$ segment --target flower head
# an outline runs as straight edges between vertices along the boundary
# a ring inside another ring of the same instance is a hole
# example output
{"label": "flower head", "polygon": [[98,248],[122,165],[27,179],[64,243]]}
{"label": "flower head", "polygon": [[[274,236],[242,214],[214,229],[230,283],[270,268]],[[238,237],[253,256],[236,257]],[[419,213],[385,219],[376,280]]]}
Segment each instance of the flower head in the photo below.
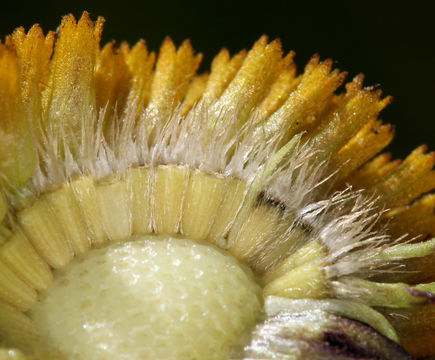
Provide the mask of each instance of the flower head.
{"label": "flower head", "polygon": [[[0,331],[5,349],[13,348],[35,358],[81,358],[94,346],[97,356],[120,357],[121,341],[109,356],[114,341],[107,341],[109,325],[93,319],[70,330],[54,294],[85,300],[93,287],[74,282],[84,265],[83,278],[102,269],[98,256],[110,257],[113,271],[129,285],[127,292],[142,297],[146,289],[153,289],[149,302],[137,301],[130,306],[136,311],[119,327],[116,339],[140,316],[149,316],[139,324],[155,324],[142,304],[154,304],[161,288],[172,288],[166,280],[176,275],[167,266],[183,263],[177,275],[188,282],[181,286],[185,294],[171,304],[187,306],[178,316],[168,320],[164,342],[173,341],[174,357],[270,357],[279,355],[300,358],[356,357],[365,358],[409,358],[398,343],[415,356],[433,355],[434,292],[435,228],[435,171],[435,154],[420,146],[403,161],[391,160],[389,154],[378,155],[393,139],[393,128],[377,119],[380,112],[392,101],[376,87],[364,87],[362,74],[346,84],[344,93],[337,92],[347,74],[333,69],[331,61],[314,56],[299,75],[291,53],[285,55],[278,40],[270,42],[264,35],[251,49],[232,56],[224,49],[213,59],[210,74],[196,75],[201,59],[186,40],[178,49],[168,37],[157,54],[149,52],[143,40],[131,48],[127,43],[99,45],[103,21],[100,17],[94,24],[86,12],[78,22],[71,15],[64,17],[57,33],[44,34],[37,24],[27,32],[19,28],[0,45],[0,167],[1,181],[0,214]],[[206,286],[195,278],[209,270],[211,263],[227,269],[204,278],[217,283],[216,289],[201,297],[206,310],[197,313],[188,294],[203,294]],[[143,344],[158,327],[145,330],[140,326],[126,335]],[[201,325],[213,318],[215,326],[193,328],[182,325],[186,315]],[[148,268],[135,265],[153,263],[159,269],[146,285],[137,285],[148,275]],[[213,356],[193,340],[204,333],[214,350]],[[111,295],[96,308],[116,310]],[[83,341],[77,327],[92,334]],[[156,315],[176,312],[163,306]],[[124,310],[118,299],[117,322]],[[122,263],[131,270],[123,278]],[[86,343],[93,337],[83,350],[75,342]],[[186,342],[197,345],[181,349]],[[193,260],[207,258],[201,265]],[[80,317],[77,312],[65,316]]]}

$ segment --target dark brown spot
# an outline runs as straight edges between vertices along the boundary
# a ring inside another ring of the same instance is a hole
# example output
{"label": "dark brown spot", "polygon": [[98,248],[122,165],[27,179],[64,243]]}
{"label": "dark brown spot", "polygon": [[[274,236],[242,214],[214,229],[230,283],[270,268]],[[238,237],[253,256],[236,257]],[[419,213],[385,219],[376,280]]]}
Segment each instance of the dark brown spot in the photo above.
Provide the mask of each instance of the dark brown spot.
{"label": "dark brown spot", "polygon": [[324,331],[324,339],[328,344],[330,346],[340,351],[349,356],[359,359],[378,359],[375,356],[356,343],[348,336],[341,331],[333,330]]}
{"label": "dark brown spot", "polygon": [[275,207],[283,211],[287,208],[286,207],[284,203],[265,194],[263,191],[258,195],[257,202],[259,206],[263,205]]}

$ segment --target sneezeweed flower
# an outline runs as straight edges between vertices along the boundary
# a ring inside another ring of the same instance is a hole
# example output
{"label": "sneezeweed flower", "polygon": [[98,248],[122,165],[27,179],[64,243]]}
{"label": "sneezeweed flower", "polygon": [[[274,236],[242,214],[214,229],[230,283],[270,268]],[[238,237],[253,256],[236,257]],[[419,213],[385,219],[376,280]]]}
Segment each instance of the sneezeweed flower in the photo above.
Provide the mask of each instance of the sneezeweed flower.
{"label": "sneezeweed flower", "polygon": [[347,75],[331,68],[333,62],[313,57],[302,74],[297,75],[292,53],[284,56],[279,41],[258,40],[250,51],[231,56],[223,49],[212,62],[210,74],[195,75],[201,59],[186,41],[178,49],[166,38],[158,55],[148,51],[144,43],[99,46],[103,19],[92,22],[86,12],[78,22],[71,15],[64,18],[57,33],[44,34],[37,25],[26,32],[20,27],[0,45],[0,167],[1,179],[0,218],[0,323],[1,355],[7,359],[246,359],[407,359],[435,355],[435,282],[435,238],[435,193],[434,154],[420,146],[403,161],[392,161],[387,154],[377,155],[393,139],[393,128],[378,121],[379,112],[391,101],[375,87],[363,87],[361,74],[346,85],[344,93],[335,94]]}

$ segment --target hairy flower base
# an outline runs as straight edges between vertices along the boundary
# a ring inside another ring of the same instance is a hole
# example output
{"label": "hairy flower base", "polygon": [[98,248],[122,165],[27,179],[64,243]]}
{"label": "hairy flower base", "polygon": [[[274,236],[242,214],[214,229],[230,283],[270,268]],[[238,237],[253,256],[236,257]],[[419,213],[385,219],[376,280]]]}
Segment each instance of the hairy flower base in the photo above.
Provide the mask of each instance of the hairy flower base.
{"label": "hairy flower base", "polygon": [[[258,274],[263,277],[265,295],[283,295],[296,298],[304,296],[323,297],[327,293],[323,271],[326,266],[326,251],[320,242],[310,242],[305,246],[300,247],[310,235],[309,231],[299,226],[292,228],[293,244],[287,234],[287,241],[280,246],[276,244],[270,249],[270,238],[278,236],[277,228],[290,226],[295,216],[286,212],[282,205],[271,199],[267,200],[262,192],[240,180],[190,170],[181,166],[160,166],[156,168],[130,168],[119,178],[112,178],[96,183],[89,177],[83,177],[65,184],[60,188],[39,197],[31,204],[16,213],[22,230],[13,235],[8,244],[0,249],[0,257],[7,261],[19,274],[23,281],[14,276],[9,283],[0,284],[0,293],[6,301],[26,311],[36,304],[36,294],[31,288],[44,289],[50,285],[52,277],[46,263],[54,268],[61,268],[67,265],[75,255],[85,254],[93,246],[100,246],[107,241],[119,241],[139,234],[179,234],[197,240],[205,240],[212,244],[228,250],[234,257],[247,264]],[[291,248],[301,248],[294,255],[281,259]],[[24,234],[37,252],[33,251]]]}
{"label": "hairy flower base", "polygon": [[[160,240],[156,249],[151,249],[141,241],[125,245],[115,245],[138,234],[180,234],[224,248],[236,258],[248,264],[261,278],[264,296],[277,295],[289,298],[325,298],[333,296],[333,282],[327,278],[330,251],[322,241],[307,241],[312,231],[301,225],[294,227],[284,243],[268,247],[270,239],[278,236],[277,228],[286,226],[285,221],[293,221],[295,217],[283,204],[270,198],[253,185],[249,186],[241,180],[193,171],[181,166],[160,166],[155,168],[130,168],[121,177],[106,179],[97,183],[88,177],[82,177],[39,197],[16,214],[21,228],[1,250],[0,255],[19,274],[0,284],[0,295],[7,302],[24,310],[32,309],[31,316],[42,329],[46,342],[59,349],[71,359],[107,356],[116,352],[118,358],[142,358],[144,350],[149,355],[154,347],[163,351],[156,358],[191,358],[196,352],[198,360],[206,357],[194,341],[198,336],[189,332],[169,308],[150,310],[152,306],[135,299],[151,292],[150,302],[165,304],[154,290],[162,286],[172,292],[172,283],[177,284],[195,300],[208,287],[216,281],[216,294],[209,293],[212,300],[226,303],[207,307],[207,299],[200,300],[205,310],[190,314],[186,309],[180,312],[199,324],[205,320],[200,332],[206,334],[207,322],[214,330],[224,327],[232,338],[214,336],[212,341],[207,341],[208,349],[216,342],[217,349],[227,349],[222,353],[217,350],[212,352],[216,358],[225,358],[245,327],[252,323],[256,311],[251,311],[250,300],[260,304],[254,293],[244,293],[247,278],[238,285],[234,284],[218,291],[221,276],[237,281],[236,270],[226,270],[211,257],[204,264],[214,269],[210,279],[201,285],[196,277],[208,269],[194,267],[195,262],[184,258],[183,265],[190,273],[167,268],[168,275],[151,279],[150,261],[159,263],[152,268],[161,269],[166,262],[170,267],[185,251],[192,256],[195,246],[183,240]],[[132,324],[137,318],[128,319],[124,308],[146,317],[141,324],[155,330],[156,339],[144,330],[135,334],[136,342],[130,343],[131,334],[123,330],[117,335],[111,324],[122,318],[126,321],[116,328],[136,328]],[[394,330],[380,314],[374,317],[361,307],[358,312],[345,312],[348,317],[360,319],[397,340]],[[107,272],[115,271],[115,277],[103,278],[95,264],[99,264],[96,251],[112,259]],[[187,342],[191,348],[175,344],[175,335],[168,332],[170,322],[179,323],[184,337],[180,344]],[[239,312],[242,319],[233,331],[226,325],[219,326],[212,318],[217,316],[223,322],[227,313],[233,321]],[[185,297],[165,294],[174,301],[169,307],[176,309],[192,305]],[[164,317],[166,330],[161,335],[151,320],[146,320],[152,314]],[[132,290],[118,290],[117,274],[121,271],[126,277],[121,286],[132,286]],[[61,269],[51,290],[52,275],[46,264]],[[49,289],[38,304],[33,288]],[[247,296],[241,309],[229,309],[240,296]],[[129,254],[132,247],[141,252],[146,249],[149,258]],[[158,341],[174,343],[174,349],[155,345]],[[83,334],[76,332],[90,322],[101,325],[90,326]],[[101,250],[91,250],[102,246],[108,241],[115,244]],[[121,270],[138,263],[146,268]],[[283,259],[281,254],[297,248],[296,252]],[[126,298],[109,295],[111,291],[125,294]],[[100,286],[105,286],[107,294],[99,297]],[[181,279],[173,282],[174,276],[181,276],[187,284],[181,285]],[[230,301],[217,297],[218,293],[231,297]],[[125,254],[113,257],[107,250]],[[91,311],[80,308],[84,303],[89,304]],[[382,294],[374,299],[381,302],[385,300]],[[239,229],[237,220],[245,219]],[[407,301],[420,301],[416,296]],[[299,340],[298,329],[293,337]],[[69,265],[75,255],[80,257]],[[89,261],[96,266],[86,267]],[[118,341],[109,341],[113,335]],[[128,337],[124,342],[121,333]],[[82,286],[87,280],[87,290]],[[242,291],[238,296],[233,291]],[[376,340],[380,335],[370,337]],[[84,275],[74,275],[78,271]],[[171,356],[168,351],[176,351]],[[208,315],[202,320],[205,311]]]}

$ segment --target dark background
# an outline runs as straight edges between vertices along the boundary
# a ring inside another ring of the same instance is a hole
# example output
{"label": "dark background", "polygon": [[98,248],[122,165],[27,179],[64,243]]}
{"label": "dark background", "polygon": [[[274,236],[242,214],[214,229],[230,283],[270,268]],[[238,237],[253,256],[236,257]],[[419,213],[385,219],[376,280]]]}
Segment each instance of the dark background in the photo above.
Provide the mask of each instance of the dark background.
{"label": "dark background", "polygon": [[394,101],[381,115],[382,120],[396,125],[396,139],[388,149],[397,157],[403,157],[416,146],[425,143],[435,151],[435,11],[429,2],[409,1],[402,5],[397,1],[334,1],[330,2],[296,1],[229,2],[225,1],[173,1],[165,0],[145,1],[73,1],[49,0],[42,2],[9,2],[2,4],[0,11],[0,33],[2,37],[18,26],[23,26],[27,29],[34,23],[40,23],[44,30],[55,30],[63,14],[72,13],[77,17],[85,10],[89,11],[94,19],[100,14],[107,19],[102,42],[113,40],[127,40],[132,43],[143,37],[151,50],[157,50],[166,35],[170,35],[177,44],[189,37],[196,50],[203,52],[205,56],[201,70],[205,71],[214,55],[225,45],[233,54],[243,48],[248,48],[263,34],[281,38],[285,51],[295,50],[299,71],[314,53],[319,53],[322,59],[334,58],[335,67],[349,72],[349,79],[361,72],[366,75],[365,85],[380,84],[386,95],[393,95]]}

